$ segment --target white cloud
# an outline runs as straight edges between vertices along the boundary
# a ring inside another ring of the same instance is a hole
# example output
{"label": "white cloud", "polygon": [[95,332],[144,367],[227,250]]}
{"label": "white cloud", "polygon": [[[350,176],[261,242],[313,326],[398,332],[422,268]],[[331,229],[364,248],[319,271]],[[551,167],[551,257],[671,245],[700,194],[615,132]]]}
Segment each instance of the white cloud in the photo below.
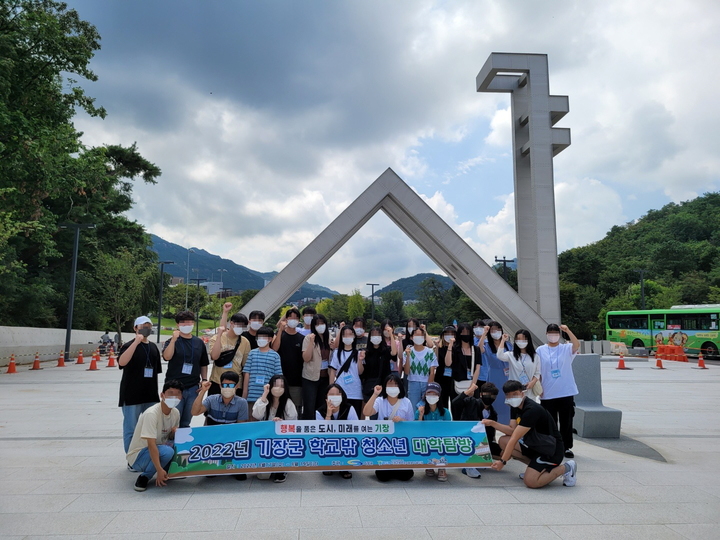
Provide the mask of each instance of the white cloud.
{"label": "white cloud", "polygon": [[491,131],[485,139],[485,142],[490,145],[503,148],[507,148],[511,146],[512,136],[512,126],[510,110],[509,107],[496,111],[490,123],[490,127]]}

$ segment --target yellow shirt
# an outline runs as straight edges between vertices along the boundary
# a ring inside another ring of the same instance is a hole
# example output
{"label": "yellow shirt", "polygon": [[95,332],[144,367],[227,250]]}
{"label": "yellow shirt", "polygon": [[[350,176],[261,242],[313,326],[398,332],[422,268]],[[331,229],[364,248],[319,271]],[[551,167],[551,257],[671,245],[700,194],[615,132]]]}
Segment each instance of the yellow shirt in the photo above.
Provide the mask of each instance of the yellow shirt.
{"label": "yellow shirt", "polygon": [[164,444],[168,441],[173,427],[179,427],[180,417],[180,413],[176,408],[172,408],[169,415],[164,415],[162,411],[162,403],[157,403],[142,413],[139,418],[127,454],[127,462],[132,466],[141,450],[148,447],[147,439],[155,439],[158,446]]}
{"label": "yellow shirt", "polygon": [[[217,384],[221,383],[220,376],[226,371],[232,371],[236,373],[240,376],[242,382],[242,371],[248,356],[251,349],[249,341],[244,337],[240,336],[241,343],[238,348],[231,364],[224,366],[219,366],[213,363],[212,371],[209,380]],[[234,349],[238,338],[231,329],[223,333],[221,337],[221,342],[222,352]],[[207,350],[211,351],[218,336],[215,334],[210,339]]]}

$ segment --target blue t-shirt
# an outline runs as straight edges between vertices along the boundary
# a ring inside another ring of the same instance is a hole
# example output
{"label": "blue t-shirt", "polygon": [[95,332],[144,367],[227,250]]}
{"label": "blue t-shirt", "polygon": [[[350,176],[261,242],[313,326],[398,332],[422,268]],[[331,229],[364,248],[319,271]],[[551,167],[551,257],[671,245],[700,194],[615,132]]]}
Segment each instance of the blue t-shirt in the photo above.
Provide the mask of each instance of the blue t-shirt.
{"label": "blue t-shirt", "polygon": [[254,403],[263,393],[264,389],[264,385],[269,383],[270,379],[273,375],[283,375],[279,353],[271,349],[263,353],[259,348],[250,350],[247,360],[243,369],[243,373],[249,373],[248,395],[247,400]]}
{"label": "blue t-shirt", "polygon": [[[450,410],[448,408],[444,408],[444,413],[442,416],[440,413],[439,408],[437,408],[432,412],[425,404],[425,412],[423,416],[423,421],[452,421]],[[419,410],[415,410],[415,420],[419,420]]]}

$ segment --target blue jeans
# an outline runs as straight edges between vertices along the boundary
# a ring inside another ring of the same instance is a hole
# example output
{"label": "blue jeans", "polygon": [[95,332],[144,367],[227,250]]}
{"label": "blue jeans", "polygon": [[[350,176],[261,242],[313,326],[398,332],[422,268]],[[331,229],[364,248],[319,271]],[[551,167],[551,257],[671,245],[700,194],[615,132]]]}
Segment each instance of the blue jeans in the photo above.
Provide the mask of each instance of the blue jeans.
{"label": "blue jeans", "polygon": [[[143,448],[138,454],[135,461],[132,466],[133,470],[137,471],[150,479],[154,476],[157,471],[152,461],[148,448]],[[159,457],[161,465],[164,470],[174,456],[174,449],[172,446],[162,445],[158,445]]]}
{"label": "blue jeans", "polygon": [[140,414],[156,403],[142,403],[144,404],[128,405],[122,405],[123,419],[123,437],[125,453],[127,454]]}
{"label": "blue jeans", "polygon": [[197,384],[183,390],[182,399],[177,408],[180,414],[180,421],[179,428],[190,427],[192,416],[191,411],[193,403],[197,397],[198,393],[198,386]]}
{"label": "blue jeans", "polygon": [[408,381],[408,397],[412,404],[414,409],[418,409],[417,408],[418,403],[422,401],[425,392],[427,387],[427,382],[413,381]]}

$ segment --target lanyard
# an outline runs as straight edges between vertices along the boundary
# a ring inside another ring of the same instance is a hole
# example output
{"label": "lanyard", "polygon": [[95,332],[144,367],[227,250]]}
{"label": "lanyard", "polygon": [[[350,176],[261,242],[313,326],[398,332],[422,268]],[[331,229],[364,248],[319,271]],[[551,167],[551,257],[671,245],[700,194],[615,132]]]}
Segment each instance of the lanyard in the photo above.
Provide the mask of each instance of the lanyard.
{"label": "lanyard", "polygon": [[151,368],[152,366],[150,360],[150,352],[149,345],[142,343],[141,344],[146,354],[146,368]]}
{"label": "lanyard", "polygon": [[[192,339],[191,337],[187,346],[184,344],[182,348],[183,348],[183,357],[184,363],[188,363],[192,364],[193,363],[194,351],[194,343]],[[190,349],[190,362],[187,361],[187,357],[186,355],[188,346]]]}
{"label": "lanyard", "polygon": [[[556,350],[554,359],[555,361],[555,369],[559,371],[559,351],[557,351]],[[553,349],[559,349],[559,345],[555,347],[547,347],[550,349],[549,352],[550,359],[551,363],[551,371],[553,368],[553,359],[551,351]]]}

